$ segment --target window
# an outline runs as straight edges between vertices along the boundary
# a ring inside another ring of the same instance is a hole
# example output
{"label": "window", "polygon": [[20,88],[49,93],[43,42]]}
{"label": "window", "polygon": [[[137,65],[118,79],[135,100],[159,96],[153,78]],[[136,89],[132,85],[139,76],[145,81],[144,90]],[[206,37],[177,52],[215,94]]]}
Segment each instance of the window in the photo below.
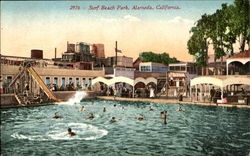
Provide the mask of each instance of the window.
{"label": "window", "polygon": [[76,78],[76,85],[79,85],[79,78]]}
{"label": "window", "polygon": [[90,77],[89,80],[88,86],[91,87],[92,85],[92,79]]}
{"label": "window", "polygon": [[181,70],[184,71],[185,71],[185,66],[181,66]]}
{"label": "window", "polygon": [[45,84],[48,85],[50,84],[50,77],[46,77]]}
{"label": "window", "polygon": [[180,70],[180,66],[175,66],[175,70]]}
{"label": "window", "polygon": [[54,79],[54,84],[58,85],[58,78],[56,76]]}
{"label": "window", "polygon": [[73,83],[72,82],[72,78],[69,78],[69,84]]}
{"label": "window", "polygon": [[62,78],[62,86],[65,87],[65,78]]}
{"label": "window", "polygon": [[141,66],[141,71],[151,71],[150,68],[150,66]]}
{"label": "window", "polygon": [[7,76],[7,83],[11,83],[12,79],[12,76]]}
{"label": "window", "polygon": [[85,78],[83,78],[82,81],[82,87],[84,90],[85,86]]}

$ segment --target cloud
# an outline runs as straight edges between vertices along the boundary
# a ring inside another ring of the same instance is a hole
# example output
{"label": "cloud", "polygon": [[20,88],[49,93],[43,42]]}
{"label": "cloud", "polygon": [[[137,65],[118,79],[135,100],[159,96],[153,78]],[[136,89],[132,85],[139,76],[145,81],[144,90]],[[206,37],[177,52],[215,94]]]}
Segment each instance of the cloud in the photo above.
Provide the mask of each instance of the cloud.
{"label": "cloud", "polygon": [[142,20],[137,17],[129,15],[125,15],[123,18],[126,20],[133,22],[140,22]]}
{"label": "cloud", "polygon": [[174,18],[167,21],[168,23],[175,24],[180,24],[189,25],[193,25],[194,23],[194,21],[192,20],[183,18],[179,16],[175,17]]}

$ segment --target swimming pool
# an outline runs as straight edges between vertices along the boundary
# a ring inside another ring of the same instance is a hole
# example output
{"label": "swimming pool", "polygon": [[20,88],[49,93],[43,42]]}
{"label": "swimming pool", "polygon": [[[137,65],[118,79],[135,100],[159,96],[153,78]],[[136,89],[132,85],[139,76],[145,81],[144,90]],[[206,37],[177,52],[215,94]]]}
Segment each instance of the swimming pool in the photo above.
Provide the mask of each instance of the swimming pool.
{"label": "swimming pool", "polygon": [[[177,104],[164,104],[145,102],[134,102],[99,100],[85,100],[79,103],[68,103],[37,107],[31,107],[11,109],[1,111],[1,152],[3,156],[8,155],[14,156],[27,155],[95,155],[93,156],[101,155],[110,156],[123,155],[127,156],[132,155],[191,155],[248,155],[250,151],[250,109],[199,106],[193,105],[182,105],[186,112],[177,112],[176,109],[181,105]],[[160,118],[160,112],[165,110],[167,111],[167,125],[163,124]],[[78,135],[71,137],[67,136],[67,128],[70,127]],[[145,115],[145,120],[141,121],[134,119],[141,114]],[[53,119],[55,111],[62,116],[62,119]],[[91,112],[96,117],[92,120],[86,119]],[[116,117],[118,121],[114,123],[109,122],[112,117]],[[79,112],[81,106],[85,106],[86,112]],[[153,107],[155,111],[149,111],[149,106]],[[107,112],[102,112],[105,106]]]}

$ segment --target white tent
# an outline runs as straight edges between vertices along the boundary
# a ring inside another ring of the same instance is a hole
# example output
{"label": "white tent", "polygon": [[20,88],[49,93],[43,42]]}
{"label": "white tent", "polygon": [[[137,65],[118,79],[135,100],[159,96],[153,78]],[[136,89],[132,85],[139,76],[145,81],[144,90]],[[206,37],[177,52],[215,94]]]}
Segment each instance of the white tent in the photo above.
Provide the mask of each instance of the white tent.
{"label": "white tent", "polygon": [[198,85],[209,85],[209,88],[211,84],[212,85],[220,87],[222,92],[221,97],[222,99],[223,95],[223,88],[230,85],[242,84],[243,85],[250,85],[250,75],[229,75],[225,76],[202,76],[192,79],[190,85],[190,96],[191,94],[191,88],[195,86],[197,92]]}

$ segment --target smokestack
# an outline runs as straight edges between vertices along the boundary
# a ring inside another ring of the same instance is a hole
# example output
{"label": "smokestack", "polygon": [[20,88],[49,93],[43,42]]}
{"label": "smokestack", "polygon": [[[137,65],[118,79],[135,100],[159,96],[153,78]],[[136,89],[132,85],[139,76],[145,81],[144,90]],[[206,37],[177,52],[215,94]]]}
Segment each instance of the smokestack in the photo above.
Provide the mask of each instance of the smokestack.
{"label": "smokestack", "polygon": [[57,52],[57,48],[55,48],[55,58],[56,60]]}

